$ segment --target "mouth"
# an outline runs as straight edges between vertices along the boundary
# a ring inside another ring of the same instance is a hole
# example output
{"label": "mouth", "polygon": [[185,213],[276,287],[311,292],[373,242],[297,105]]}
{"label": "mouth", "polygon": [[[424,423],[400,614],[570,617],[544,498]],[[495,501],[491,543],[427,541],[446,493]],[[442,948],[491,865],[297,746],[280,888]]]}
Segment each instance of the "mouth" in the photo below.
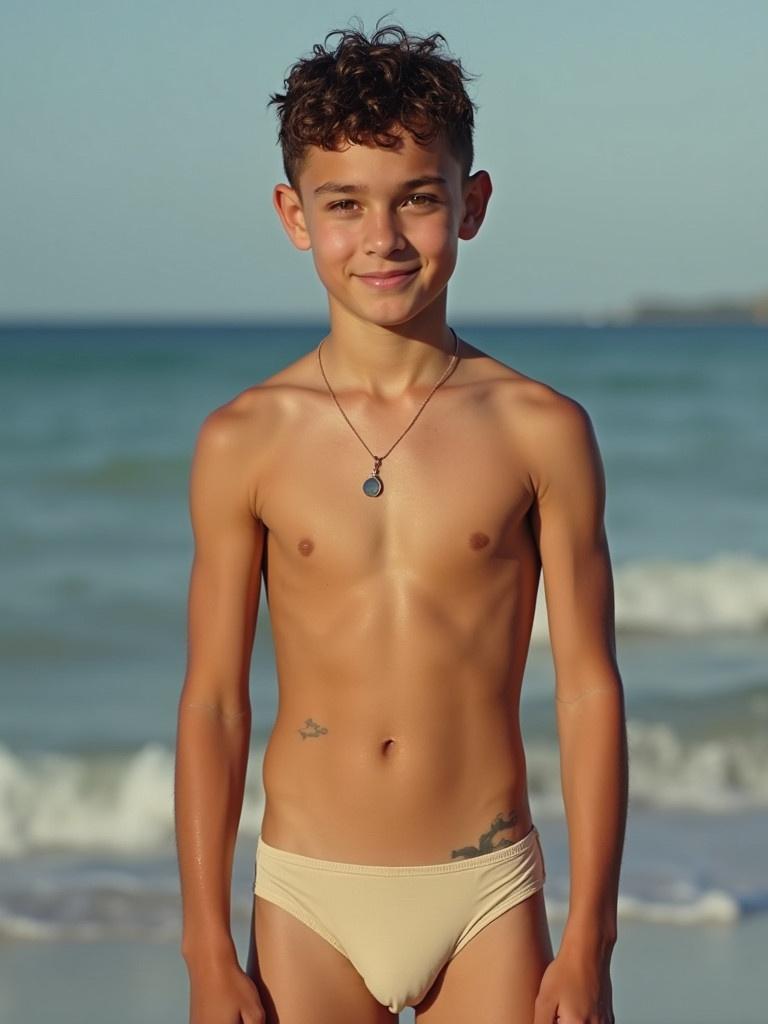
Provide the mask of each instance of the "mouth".
{"label": "mouth", "polygon": [[411,280],[417,273],[420,268],[416,267],[408,271],[391,271],[369,274],[356,275],[363,282],[370,287],[379,290],[386,290],[395,288],[404,283]]}

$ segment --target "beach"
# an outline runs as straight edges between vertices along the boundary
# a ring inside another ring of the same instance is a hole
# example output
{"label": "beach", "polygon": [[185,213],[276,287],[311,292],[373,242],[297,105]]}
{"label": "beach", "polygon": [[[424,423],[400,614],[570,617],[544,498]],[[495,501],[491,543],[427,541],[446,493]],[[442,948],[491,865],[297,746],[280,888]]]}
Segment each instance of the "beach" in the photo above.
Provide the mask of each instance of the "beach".
{"label": "beach", "polygon": [[[176,710],[186,657],[185,602],[193,546],[187,510],[187,476],[196,432],[209,411],[318,343],[324,325],[147,325],[0,329],[0,467],[5,485],[0,517],[4,538],[0,622],[0,1022],[186,1022],[187,976],[179,951],[180,909],[172,809]],[[471,343],[581,401],[592,416],[607,471],[606,526],[614,567],[618,658],[626,695],[630,757],[630,803],[612,975],[617,1024],[754,1024],[765,1019],[763,963],[768,945],[768,498],[764,441],[768,327],[481,325],[454,324]],[[541,587],[520,704],[532,814],[541,836],[547,871],[545,895],[555,951],[568,905],[568,858],[545,607]],[[252,745],[233,875],[232,909],[236,943],[245,963],[255,847],[263,811],[261,763],[276,711],[276,682],[268,610],[263,594],[251,668]]]}
{"label": "beach", "polygon": [[[761,1024],[765,1019],[764,962],[768,939],[768,924],[763,916],[734,927],[707,926],[683,932],[667,926],[632,922],[623,925],[611,963],[617,1024]],[[24,944],[0,944],[0,1019],[6,1022],[77,1024],[107,1020],[112,1024],[187,1024],[187,971],[175,944],[145,941],[124,942]],[[400,1022],[414,1021],[412,1009],[401,1012]],[[248,944],[237,941],[242,963]],[[553,942],[560,933],[553,928]]]}

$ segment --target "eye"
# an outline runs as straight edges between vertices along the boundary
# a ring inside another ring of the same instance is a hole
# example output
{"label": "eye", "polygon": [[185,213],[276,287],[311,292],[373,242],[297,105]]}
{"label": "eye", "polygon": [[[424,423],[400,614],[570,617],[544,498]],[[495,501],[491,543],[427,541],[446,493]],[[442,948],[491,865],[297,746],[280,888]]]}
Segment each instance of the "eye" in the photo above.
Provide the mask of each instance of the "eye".
{"label": "eye", "polygon": [[436,196],[429,194],[414,194],[409,196],[407,202],[410,204],[412,200],[416,200],[411,205],[422,206],[427,206],[438,202],[439,201]]}
{"label": "eye", "polygon": [[[341,212],[345,212],[351,209],[355,204],[353,200],[349,199],[343,199],[329,204],[328,209],[331,210],[338,210]],[[344,205],[349,204],[351,205]]]}

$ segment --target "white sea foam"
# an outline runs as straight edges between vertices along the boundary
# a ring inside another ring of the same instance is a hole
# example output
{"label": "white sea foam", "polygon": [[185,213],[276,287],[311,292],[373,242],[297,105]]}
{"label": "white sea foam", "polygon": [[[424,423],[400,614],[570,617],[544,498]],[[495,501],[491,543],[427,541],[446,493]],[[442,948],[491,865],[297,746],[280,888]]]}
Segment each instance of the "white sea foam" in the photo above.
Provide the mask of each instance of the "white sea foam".
{"label": "white sea foam", "polygon": [[628,726],[631,782],[630,794],[636,803],[655,808],[682,808],[713,812],[733,812],[756,807],[768,807],[768,738],[762,733],[753,736],[684,741],[665,723],[630,722]]}
{"label": "white sea foam", "polygon": [[[761,631],[768,629],[768,560],[737,554],[724,553],[707,561],[699,562],[665,561],[643,561],[614,567],[616,622],[618,632],[648,632],[683,635],[704,633],[713,630]],[[534,642],[547,643],[548,632],[543,583],[539,589],[533,631]]]}
{"label": "white sea foam", "polygon": [[[715,739],[683,740],[667,723],[650,723],[630,720],[627,725],[630,767],[630,798],[634,806],[666,810],[674,808],[716,814],[727,814],[768,807],[768,737],[761,733],[746,737],[726,737]],[[556,746],[547,742],[533,740],[528,742],[526,749],[529,790],[541,813],[558,817],[563,811],[559,757]]]}
{"label": "white sea foam", "polygon": [[160,745],[150,744],[131,755],[77,756],[51,752],[25,757],[16,756],[0,744],[0,854],[18,854],[28,849],[107,847],[125,850],[151,849],[171,840],[173,833],[171,802],[173,779],[172,752]]}
{"label": "white sea foam", "polygon": [[[0,856],[18,857],[26,851],[99,849],[132,854],[170,848],[174,840],[173,797],[173,751],[152,743],[131,754],[85,755],[50,753],[21,756],[0,745]],[[761,730],[754,735],[685,740],[666,723],[630,721],[628,727],[630,761],[630,797],[635,804],[661,809],[684,808],[717,814],[768,807],[768,739]],[[526,752],[530,793],[541,813],[559,816],[562,812],[559,751],[555,742],[534,738],[527,741]],[[251,749],[240,829],[246,835],[257,835],[263,811],[261,771],[262,747]]]}
{"label": "white sea foam", "polygon": [[36,909],[36,915],[12,912],[3,907],[0,897],[0,937],[35,942],[64,941],[95,942],[104,939],[149,939],[153,941],[169,941],[178,940],[180,933],[180,909],[175,906],[168,911],[164,920],[157,920],[147,915],[142,919],[140,914],[125,906],[122,918],[112,914],[100,913],[97,905],[87,907],[90,915],[82,921],[56,917],[56,908],[49,908],[51,916],[42,916],[40,910]]}
{"label": "white sea foam", "polygon": [[[33,942],[65,941],[90,942],[113,939],[122,939],[178,942],[181,931],[181,903],[178,893],[159,896],[146,892],[141,899],[126,900],[120,892],[109,893],[101,890],[84,891],[74,908],[65,891],[41,900],[38,892],[31,888],[26,891],[15,891],[11,900],[0,893],[0,941],[4,938]],[[619,922],[636,921],[690,927],[706,924],[728,925],[737,923],[749,913],[768,909],[765,893],[738,896],[716,887],[697,889],[694,884],[681,880],[678,887],[686,892],[675,899],[663,891],[640,895],[633,891],[633,879],[624,871],[617,907]],[[549,921],[565,922],[568,914],[568,899],[547,886],[544,894]],[[232,924],[241,931],[248,926],[252,897],[241,892],[232,896]]]}
{"label": "white sea foam", "polygon": [[[727,924],[736,922],[744,916],[744,909],[737,898],[721,890],[703,891],[687,902],[671,902],[663,899],[643,898],[623,893],[618,894],[617,911],[619,921],[640,921],[659,924],[686,926],[695,926],[703,924]],[[569,906],[567,901],[547,897],[545,892],[547,913],[550,920],[563,922],[567,919]]]}

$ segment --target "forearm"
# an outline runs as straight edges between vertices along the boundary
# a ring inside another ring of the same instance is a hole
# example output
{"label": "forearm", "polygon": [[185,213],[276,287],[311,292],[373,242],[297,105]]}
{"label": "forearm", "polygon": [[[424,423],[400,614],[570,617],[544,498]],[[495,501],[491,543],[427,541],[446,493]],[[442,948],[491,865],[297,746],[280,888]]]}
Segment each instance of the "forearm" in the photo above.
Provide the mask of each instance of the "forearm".
{"label": "forearm", "polygon": [[231,876],[235,843],[242,808],[250,734],[250,708],[237,715],[225,717],[213,707],[182,696],[179,707],[175,767],[175,812],[176,840],[181,883],[183,922],[181,951],[185,959],[237,957],[230,927]]}
{"label": "forearm", "polygon": [[563,944],[574,943],[597,950],[610,946],[617,936],[617,907],[620,867],[624,840],[628,793],[628,764],[623,691],[619,678],[594,679],[581,697],[571,701],[557,701],[557,718],[561,757],[561,779],[569,835],[570,875],[569,914],[563,934]]}

